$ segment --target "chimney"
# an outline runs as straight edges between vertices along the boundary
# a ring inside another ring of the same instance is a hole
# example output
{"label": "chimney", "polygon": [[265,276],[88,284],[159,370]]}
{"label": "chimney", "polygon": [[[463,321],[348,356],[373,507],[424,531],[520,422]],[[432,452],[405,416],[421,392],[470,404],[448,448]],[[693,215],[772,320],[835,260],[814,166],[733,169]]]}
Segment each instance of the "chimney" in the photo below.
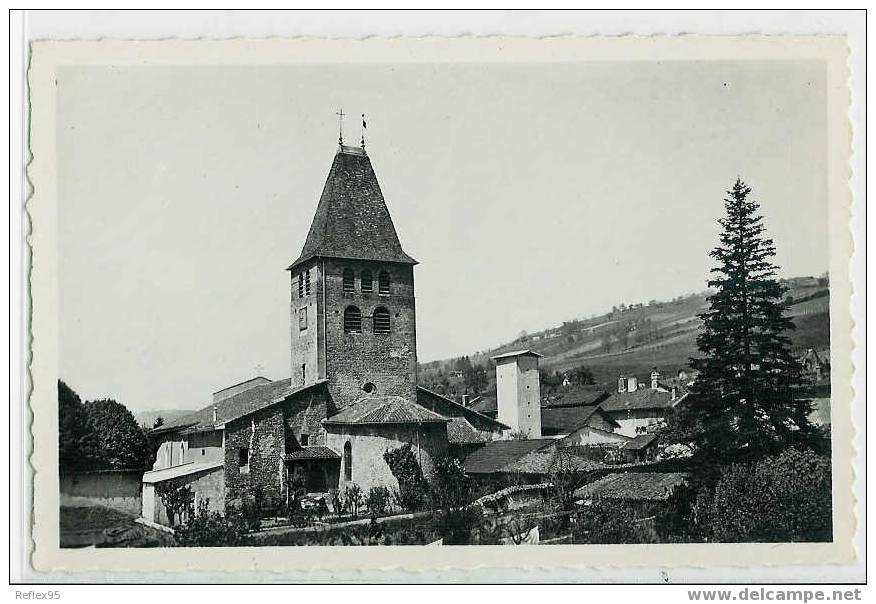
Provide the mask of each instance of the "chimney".
{"label": "chimney", "polygon": [[675,401],[677,392],[675,387],[674,385],[671,389],[671,400]]}
{"label": "chimney", "polygon": [[214,424],[218,423],[218,406],[214,405],[212,409],[212,416],[213,420],[212,420]]}
{"label": "chimney", "polygon": [[634,376],[628,378],[627,390],[630,392],[635,392],[638,388],[638,383],[637,378]]}
{"label": "chimney", "polygon": [[461,403],[464,407],[468,407],[469,403],[469,395],[467,394],[463,394],[462,397]]}
{"label": "chimney", "polygon": [[511,428],[511,432],[524,432],[530,440],[542,438],[539,369],[539,360],[542,355],[528,350],[521,350],[492,357],[496,364],[497,420]]}
{"label": "chimney", "polygon": [[623,375],[618,378],[618,393],[622,393],[626,391],[626,379]]}

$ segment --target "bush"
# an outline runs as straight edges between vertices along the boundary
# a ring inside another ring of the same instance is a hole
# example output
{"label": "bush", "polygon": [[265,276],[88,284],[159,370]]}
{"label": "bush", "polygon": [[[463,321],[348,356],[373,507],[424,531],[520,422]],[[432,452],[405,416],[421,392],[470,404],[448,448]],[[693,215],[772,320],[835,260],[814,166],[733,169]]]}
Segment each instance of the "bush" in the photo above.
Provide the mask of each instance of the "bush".
{"label": "bush", "polygon": [[227,519],[217,512],[210,512],[207,508],[207,502],[200,502],[196,512],[190,516],[186,523],[176,529],[175,536],[179,546],[200,547],[233,546],[244,544],[245,527],[246,521],[241,516],[233,516]]}
{"label": "bush", "polygon": [[802,451],[792,448],[753,464],[734,464],[724,472],[713,491],[703,493],[694,504],[693,513],[697,522],[710,540],[728,542],[820,542],[832,540],[831,460],[810,451]]}
{"label": "bush", "polygon": [[372,518],[385,514],[390,507],[391,499],[391,494],[389,488],[382,486],[376,486],[369,489],[366,499],[366,504]]}
{"label": "bush", "polygon": [[479,507],[475,506],[465,506],[467,507],[448,508],[437,511],[435,520],[437,531],[441,536],[445,545],[469,545],[472,541],[472,535],[475,530],[482,523],[483,515]]}
{"label": "bush", "polygon": [[577,516],[572,532],[572,543],[610,544],[653,543],[659,542],[653,520],[654,515],[653,510],[646,506],[638,509],[619,501],[594,500],[592,504],[581,511]]}
{"label": "bush", "polygon": [[449,456],[440,458],[435,461],[430,488],[432,495],[433,502],[443,509],[461,507],[469,504],[472,500],[473,487],[471,478],[466,475],[464,467],[458,459]]}
{"label": "bush", "polygon": [[399,484],[398,500],[401,507],[410,510],[422,510],[428,505],[428,484],[424,478],[421,468],[412,450],[412,445],[408,443],[397,448],[386,451],[383,457]]}
{"label": "bush", "polygon": [[365,499],[361,487],[354,483],[347,485],[342,495],[343,507],[351,513],[354,518],[358,518],[359,508],[365,503]]}
{"label": "bush", "polygon": [[191,488],[182,483],[177,480],[169,480],[161,482],[155,484],[155,493],[165,507],[165,511],[171,526],[178,523],[182,523],[185,517],[190,515],[194,495]]}

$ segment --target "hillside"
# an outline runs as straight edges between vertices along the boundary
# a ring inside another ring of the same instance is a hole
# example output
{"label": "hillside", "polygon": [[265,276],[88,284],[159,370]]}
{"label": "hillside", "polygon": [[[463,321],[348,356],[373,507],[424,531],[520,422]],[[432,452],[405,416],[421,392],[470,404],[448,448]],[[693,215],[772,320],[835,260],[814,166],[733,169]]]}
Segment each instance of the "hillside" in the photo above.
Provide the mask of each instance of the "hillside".
{"label": "hillside", "polygon": [[[666,375],[688,365],[688,359],[696,354],[696,336],[702,323],[697,315],[707,308],[706,292],[679,297],[670,301],[655,301],[618,307],[600,316],[565,322],[559,326],[520,336],[499,347],[467,355],[472,365],[490,368],[490,357],[511,350],[530,349],[544,355],[540,365],[548,372],[565,372],[581,366],[589,368],[598,384],[609,385],[614,383],[621,372],[643,376],[656,366]],[[829,292],[826,278],[801,277],[784,281],[792,302],[789,314],[794,320],[797,328],[791,335],[795,351],[803,352],[810,347],[821,350],[829,347]],[[453,377],[452,372],[459,364],[455,358],[423,364],[420,369],[420,382],[429,386]],[[487,381],[493,382],[492,369],[487,369]]]}
{"label": "hillside", "polygon": [[148,428],[152,428],[156,420],[159,416],[163,418],[166,423],[189,414],[193,410],[176,410],[167,409],[163,410],[152,410],[136,412],[134,414],[137,423]]}

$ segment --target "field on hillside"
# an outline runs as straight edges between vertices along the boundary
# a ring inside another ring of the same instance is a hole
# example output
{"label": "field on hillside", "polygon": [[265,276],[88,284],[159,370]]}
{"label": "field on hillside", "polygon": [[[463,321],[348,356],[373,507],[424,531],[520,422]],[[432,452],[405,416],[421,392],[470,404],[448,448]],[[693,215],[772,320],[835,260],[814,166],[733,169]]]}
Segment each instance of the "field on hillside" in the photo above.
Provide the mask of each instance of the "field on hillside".
{"label": "field on hillside", "polygon": [[[666,375],[688,366],[690,356],[696,356],[696,337],[702,323],[697,315],[708,309],[707,292],[677,298],[673,301],[623,306],[603,315],[583,320],[568,321],[559,326],[536,333],[524,335],[497,348],[469,355],[470,363],[490,368],[490,356],[518,349],[530,349],[544,355],[540,365],[549,372],[564,372],[583,365],[590,369],[598,383],[612,385],[621,373],[645,375],[655,366]],[[798,278],[785,281],[792,304],[788,313],[797,326],[790,336],[795,352],[803,353],[808,348],[824,349],[829,347],[829,295],[826,279]],[[423,364],[420,381],[429,382],[446,373],[454,359]],[[487,372],[491,388],[494,377],[491,370]],[[509,332],[514,333],[514,326],[509,326]]]}

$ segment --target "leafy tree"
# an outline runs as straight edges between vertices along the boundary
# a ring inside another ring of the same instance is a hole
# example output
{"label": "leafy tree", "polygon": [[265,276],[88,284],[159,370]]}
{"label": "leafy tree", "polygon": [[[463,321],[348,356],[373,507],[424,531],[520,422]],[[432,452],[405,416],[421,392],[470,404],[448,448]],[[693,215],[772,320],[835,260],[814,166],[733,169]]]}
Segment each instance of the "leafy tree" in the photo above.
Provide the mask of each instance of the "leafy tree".
{"label": "leafy tree", "polygon": [[194,497],[193,493],[190,487],[176,480],[167,480],[155,484],[155,493],[165,507],[165,511],[170,524],[182,523],[184,518],[189,517]]}
{"label": "leafy tree", "polygon": [[92,469],[95,464],[95,455],[96,445],[87,411],[80,398],[65,382],[58,380],[59,424],[59,470],[64,471],[78,471]]}
{"label": "leafy tree", "polygon": [[575,385],[591,385],[595,384],[595,379],[591,370],[587,367],[582,365],[569,372],[569,378],[571,383]]}
{"label": "leafy tree", "polygon": [[800,369],[790,350],[790,342],[786,334],[794,325],[785,315],[784,288],[775,277],[777,268],[771,261],[775,254],[774,242],[765,236],[758,203],[750,198],[751,189],[738,178],[725,199],[726,216],[718,221],[723,228],[718,246],[709,254],[718,262],[707,285],[717,291],[708,297],[709,309],[699,316],[705,324],[696,341],[701,357],[691,359],[691,366],[700,373],[692,388],[692,401],[681,418],[689,440],[703,457],[723,460],[753,458],[771,453],[806,437],[812,431],[807,418],[810,410],[805,402],[793,398],[792,386],[798,381]]}
{"label": "leafy tree", "polygon": [[372,519],[384,514],[389,510],[391,502],[391,492],[387,487],[381,486],[374,486],[369,489],[365,502]]}
{"label": "leafy tree", "polygon": [[397,448],[388,450],[382,456],[399,484],[398,501],[401,506],[409,510],[420,510],[428,503],[428,484],[423,475],[422,470],[409,442]]}
{"label": "leafy tree", "polygon": [[152,427],[153,429],[158,428],[164,425],[165,421],[163,417],[159,415],[155,420]]}
{"label": "leafy tree", "polygon": [[790,448],[778,455],[766,458],[756,463],[734,464],[727,469],[713,490],[705,489],[694,505],[693,516],[697,524],[710,540],[726,542],[789,542],[832,541],[832,525],[831,463],[829,458],[812,452]]}
{"label": "leafy tree", "polygon": [[431,490],[434,502],[443,509],[457,508],[466,506],[472,501],[472,479],[466,475],[464,467],[458,459],[446,455],[435,460],[432,475]]}
{"label": "leafy tree", "polygon": [[99,458],[98,462],[101,467],[115,469],[139,469],[145,467],[148,454],[148,444],[146,436],[129,410],[123,405],[111,399],[86,402],[85,408],[95,435]]}

